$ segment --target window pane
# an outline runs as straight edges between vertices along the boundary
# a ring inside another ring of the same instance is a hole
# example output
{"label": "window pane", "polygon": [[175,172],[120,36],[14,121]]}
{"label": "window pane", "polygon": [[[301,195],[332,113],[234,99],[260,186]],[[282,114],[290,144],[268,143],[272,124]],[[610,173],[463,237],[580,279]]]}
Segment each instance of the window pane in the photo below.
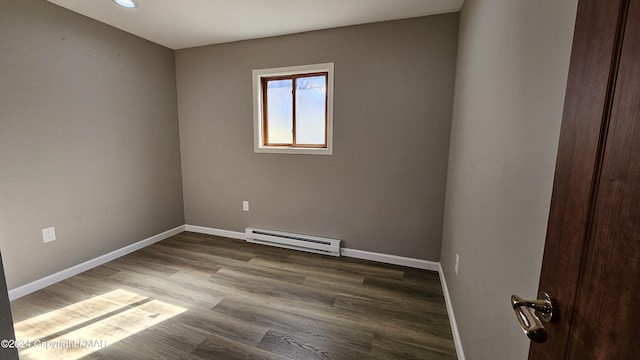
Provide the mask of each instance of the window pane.
{"label": "window pane", "polygon": [[292,144],[293,140],[293,93],[293,80],[288,79],[284,80],[271,80],[267,82],[267,119],[268,123],[267,132],[267,143],[276,144]]}
{"label": "window pane", "polygon": [[296,143],[300,144],[317,145],[325,144],[326,110],[326,76],[313,76],[309,77],[298,78],[296,82]]}

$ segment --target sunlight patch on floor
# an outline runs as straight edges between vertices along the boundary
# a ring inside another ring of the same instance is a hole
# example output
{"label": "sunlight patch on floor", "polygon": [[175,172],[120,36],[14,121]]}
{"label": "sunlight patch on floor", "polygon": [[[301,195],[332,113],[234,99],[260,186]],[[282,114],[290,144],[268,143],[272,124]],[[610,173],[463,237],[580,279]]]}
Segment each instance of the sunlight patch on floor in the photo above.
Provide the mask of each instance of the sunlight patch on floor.
{"label": "sunlight patch on floor", "polygon": [[122,289],[119,289],[96,297],[19,322],[15,326],[16,338],[23,347],[19,350],[20,358],[24,360],[41,359],[51,360],[55,359],[76,360],[115,343],[183,312],[188,309],[156,300]]}

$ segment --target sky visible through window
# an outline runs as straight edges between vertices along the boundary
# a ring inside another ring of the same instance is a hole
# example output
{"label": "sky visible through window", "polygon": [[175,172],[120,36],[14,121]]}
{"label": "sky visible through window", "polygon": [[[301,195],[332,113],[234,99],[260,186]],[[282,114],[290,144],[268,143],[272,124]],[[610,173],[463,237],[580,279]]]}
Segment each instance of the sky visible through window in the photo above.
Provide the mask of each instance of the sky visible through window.
{"label": "sky visible through window", "polygon": [[[296,134],[295,144],[320,145],[325,144],[326,94],[326,76],[299,77],[295,80],[296,92]],[[267,95],[268,143],[277,144],[293,144],[293,93],[294,79],[289,79],[268,81],[267,88]]]}

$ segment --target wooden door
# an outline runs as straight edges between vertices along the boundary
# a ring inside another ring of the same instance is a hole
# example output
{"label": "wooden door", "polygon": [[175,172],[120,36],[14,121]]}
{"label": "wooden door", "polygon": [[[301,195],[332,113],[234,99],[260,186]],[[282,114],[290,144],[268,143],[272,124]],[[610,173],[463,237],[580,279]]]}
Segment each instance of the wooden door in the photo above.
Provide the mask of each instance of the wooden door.
{"label": "wooden door", "polygon": [[544,344],[531,343],[529,360],[552,359],[622,359],[627,360],[640,359],[640,43],[640,0],[579,0],[578,9],[549,220],[539,291],[549,292],[556,300],[559,317],[556,323],[545,324],[549,340]]}

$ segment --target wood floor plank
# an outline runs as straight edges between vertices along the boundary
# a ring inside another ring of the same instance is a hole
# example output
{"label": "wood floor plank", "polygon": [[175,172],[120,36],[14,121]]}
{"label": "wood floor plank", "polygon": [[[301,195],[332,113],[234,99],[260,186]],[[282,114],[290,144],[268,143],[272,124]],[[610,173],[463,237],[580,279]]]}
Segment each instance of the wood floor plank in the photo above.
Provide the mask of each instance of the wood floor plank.
{"label": "wood floor plank", "polygon": [[222,283],[253,294],[259,294],[267,296],[271,298],[284,298],[291,299],[307,303],[317,303],[331,305],[336,301],[337,292],[324,289],[325,288],[314,288],[264,276],[256,275],[227,268],[223,268],[215,274],[211,276],[210,281],[215,284]]}
{"label": "wood floor plank", "polygon": [[[247,261],[228,258],[221,256],[217,256],[214,250],[202,251],[189,247],[180,247],[170,246],[163,242],[147,248],[142,249],[141,252],[151,253],[157,256],[161,256],[163,260],[170,259],[174,257],[178,259],[186,262],[203,264],[206,267],[217,269],[221,268],[224,266],[235,263],[245,263]],[[173,260],[170,260],[166,263],[173,264]]]}
{"label": "wood floor plank", "polygon": [[[69,279],[55,284],[11,302],[13,321],[17,322],[70,305],[86,300],[105,291],[100,291],[94,292],[87,289],[81,289],[83,281],[78,278],[77,286],[72,286]],[[97,284],[91,289],[96,290],[104,284]]]}
{"label": "wood floor plank", "polygon": [[226,248],[239,250],[245,252],[249,252],[253,254],[259,254],[262,256],[274,259],[281,259],[286,258],[292,254],[290,250],[281,248],[258,244],[253,244],[249,247],[247,247],[245,242],[227,238],[217,236],[188,232],[184,232],[177,235],[168,241],[162,243],[171,244],[173,239],[176,242],[183,243],[190,241],[200,245],[207,246],[215,251],[221,248]]}
{"label": "wood floor plank", "polygon": [[255,277],[259,277],[274,280],[283,281],[292,284],[301,284],[306,280],[306,276],[293,271],[273,268],[269,267],[257,266],[250,262],[242,263],[230,264],[224,267],[224,270],[230,270],[237,273],[241,273]]}
{"label": "wood floor plank", "polygon": [[52,298],[45,296],[45,291],[39,291],[14,300],[11,303],[12,318],[15,323],[41,315],[65,306],[70,305],[70,303],[66,302],[59,303]]}
{"label": "wood floor plank", "polygon": [[[82,294],[101,294],[110,292],[117,289],[117,284],[115,284],[104,281],[104,279],[111,275],[106,276],[98,279],[82,273],[70,279],[67,279],[56,284],[60,286],[60,291],[73,291]],[[114,275],[121,271],[111,274]]]}
{"label": "wood floor plank", "polygon": [[163,264],[167,267],[179,271],[187,271],[198,274],[204,274],[209,275],[219,270],[222,266],[210,261],[205,261],[201,258],[192,259],[192,258],[181,256],[174,252],[164,253],[157,250],[161,247],[155,246],[157,247],[150,247],[144,248],[136,253],[144,260]]}
{"label": "wood floor plank", "polygon": [[439,309],[434,305],[418,309],[399,307],[395,304],[383,301],[374,300],[362,297],[343,294],[339,294],[335,306],[377,322],[382,327],[398,329],[400,331],[406,329],[416,329],[414,330],[446,335],[450,335],[450,327],[446,312]]}
{"label": "wood floor plank", "polygon": [[190,360],[235,359],[297,360],[306,359],[455,359],[455,349],[438,274],[434,272],[352,258],[338,258],[271,247],[208,235],[185,232],[11,302],[18,338],[35,337],[53,341],[68,338],[104,339],[109,346],[95,349],[60,349],[48,351],[36,348],[20,349],[21,359],[103,360],[108,359],[179,359]]}
{"label": "wood floor plank", "polygon": [[191,354],[203,360],[219,359],[232,360],[298,360],[298,359],[287,357],[263,350],[259,348],[250,346],[216,335],[212,335],[195,349]]}
{"label": "wood floor plank", "polygon": [[452,350],[453,344],[452,340],[447,346],[440,346],[428,343],[406,341],[396,338],[384,337],[376,335],[372,347],[371,353],[374,359],[384,360],[391,359],[404,359],[427,360],[457,360],[455,351]]}
{"label": "wood floor plank", "polygon": [[159,245],[175,248],[181,249],[187,248],[191,251],[198,251],[202,253],[207,253],[213,249],[215,250],[214,254],[218,256],[230,259],[242,261],[248,261],[257,255],[256,254],[245,250],[228,247],[220,246],[212,248],[211,244],[202,243],[198,244],[190,244],[175,240],[166,242]]}
{"label": "wood floor plank", "polygon": [[404,278],[404,271],[397,269],[392,269],[378,266],[378,263],[358,263],[341,261],[342,259],[336,257],[326,256],[318,256],[314,254],[299,253],[292,254],[287,258],[287,262],[293,264],[300,264],[320,269],[320,271],[328,267],[335,270],[355,274],[359,274],[365,276],[376,276],[400,280]]}
{"label": "wood floor plank", "polygon": [[351,273],[344,271],[336,270],[329,267],[321,268],[314,266],[310,266],[306,264],[300,264],[288,261],[289,260],[275,260],[266,258],[259,255],[248,261],[252,264],[269,268],[293,271],[308,276],[313,275],[334,278],[344,281],[351,281],[355,283],[363,283],[365,277],[363,275]]}
{"label": "wood floor plank", "polygon": [[[111,268],[104,266],[99,266],[88,270],[78,275],[85,278],[89,278],[94,280],[98,279],[99,280],[114,274],[120,271],[119,269]],[[76,279],[76,277],[73,278]]]}
{"label": "wood floor plank", "polygon": [[433,298],[441,299],[439,300],[444,302],[444,297],[440,283],[438,278],[426,280],[410,279],[397,280],[372,276],[366,276],[363,282],[364,285],[386,289],[395,292],[403,297]]}
{"label": "wood floor plank", "polygon": [[242,319],[235,318],[221,313],[196,309],[192,309],[178,316],[175,318],[184,324],[192,328],[204,331],[210,334],[217,334],[233,341],[251,346],[257,345],[269,329],[264,326],[258,326]]}
{"label": "wood floor plank", "polygon": [[171,319],[155,326],[147,331],[136,333],[125,339],[111,345],[97,354],[88,357],[88,359],[197,359],[189,354],[210,335],[206,332],[192,328],[183,324],[179,321]]}
{"label": "wood floor plank", "polygon": [[360,328],[356,326],[344,326],[310,317],[298,315],[290,311],[275,309],[267,304],[263,305],[238,301],[233,301],[225,299],[213,308],[213,311],[223,313],[235,318],[241,318],[254,324],[292,334],[296,334],[313,339],[312,342],[338,344],[362,352],[370,352],[373,336],[372,332]]}
{"label": "wood floor plank", "polygon": [[113,268],[120,270],[126,270],[130,272],[134,272],[158,278],[164,278],[169,276],[176,272],[177,270],[171,268],[161,263],[151,261],[147,261],[137,254],[133,253],[112,261],[102,266]]}
{"label": "wood floor plank", "polygon": [[202,292],[185,288],[185,287],[172,283],[163,278],[158,278],[140,273],[125,270],[109,277],[110,280],[119,283],[138,289],[142,289],[154,294],[162,295],[170,298],[174,298],[193,305],[194,306],[210,309],[218,303],[223,297],[218,294],[207,292]]}
{"label": "wood floor plank", "polygon": [[400,306],[409,306],[418,308],[424,306],[429,306],[434,305],[443,312],[441,305],[444,300],[443,296],[433,294],[421,295],[411,293],[401,297],[398,296],[398,292],[384,287],[372,286],[366,283],[353,285],[353,283],[336,281],[332,279],[314,276],[307,276],[303,283],[304,285],[317,288],[321,287],[341,293],[368,298],[375,300],[390,302]]}
{"label": "wood floor plank", "polygon": [[116,311],[124,309],[131,304],[136,303],[147,298],[120,290],[93,297],[83,301],[79,302],[18,322],[14,322],[15,333],[18,338],[36,340],[42,340],[80,325],[91,321],[91,320]]}
{"label": "wood floor plank", "polygon": [[366,359],[370,357],[369,352],[364,352],[357,349],[348,347],[341,344],[327,341],[315,341],[317,338],[276,330],[269,330],[257,347],[275,353],[282,354],[294,359],[341,360],[347,360]]}

